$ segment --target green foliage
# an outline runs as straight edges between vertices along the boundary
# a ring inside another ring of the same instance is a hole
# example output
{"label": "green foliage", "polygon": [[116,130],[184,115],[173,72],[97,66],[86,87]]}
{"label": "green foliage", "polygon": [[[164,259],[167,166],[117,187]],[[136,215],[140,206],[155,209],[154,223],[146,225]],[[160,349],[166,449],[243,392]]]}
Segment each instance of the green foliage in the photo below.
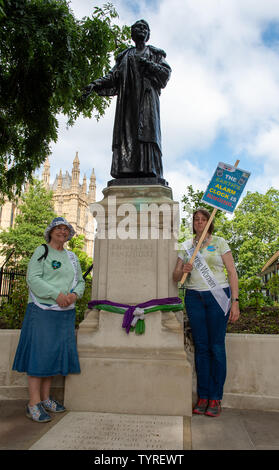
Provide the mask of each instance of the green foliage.
{"label": "green foliage", "polygon": [[266,285],[267,290],[268,289],[272,296],[274,296],[278,298],[279,294],[279,275],[276,273],[270,278]]}
{"label": "green foliage", "polygon": [[84,317],[84,315],[88,307],[88,303],[91,301],[92,297],[92,279],[89,275],[85,280],[85,289],[83,297],[76,302],[76,327],[83,321]]}
{"label": "green foliage", "polygon": [[0,233],[0,242],[3,246],[0,252],[2,255],[7,256],[13,248],[15,251],[15,256],[10,258],[9,265],[16,265],[21,269],[25,269],[35,249],[40,245],[45,242],[44,237],[44,231],[47,226],[55,216],[52,200],[52,192],[45,189],[42,182],[35,180],[27,192],[23,194],[21,202],[18,207],[20,212],[16,217],[14,226]]}
{"label": "green foliage", "polygon": [[66,0],[6,0],[3,4],[1,0],[0,7],[0,183],[0,195],[7,194],[10,198],[21,193],[23,183],[30,179],[33,171],[42,164],[50,152],[50,143],[57,140],[58,132],[57,114],[62,113],[68,117],[68,122],[71,126],[79,116],[100,118],[111,101],[107,98],[101,97],[94,93],[85,101],[81,100],[82,91],[86,85],[108,72],[112,54],[126,46],[131,34],[127,27],[120,27],[114,24],[117,14],[112,4],[108,3],[102,8],[95,8],[90,18],[86,17],[79,21],[74,16]]}
{"label": "green foliage", "polygon": [[235,211],[232,219],[224,221],[222,228],[222,236],[227,239],[231,248],[236,264],[239,276],[248,278],[259,273],[266,262],[278,249],[279,235],[279,191],[271,187],[265,194],[254,192],[248,192]]}
{"label": "green foliage", "polygon": [[21,329],[24,316],[27,305],[28,299],[28,290],[25,277],[21,279],[15,280],[13,283],[13,288],[11,296],[9,302],[6,300],[2,300],[0,307],[0,328],[11,329]]}
{"label": "green foliage", "polygon": [[79,260],[83,274],[87,271],[88,268],[92,265],[93,261],[93,259],[87,255],[88,254],[84,251],[85,237],[85,236],[81,234],[73,237],[68,243],[68,245],[69,249],[73,251],[77,256]]}
{"label": "green foliage", "polygon": [[[93,259],[87,255],[87,254],[84,250],[83,252],[84,246],[85,235],[77,235],[72,238],[68,243],[69,249],[73,251],[77,256],[79,260],[83,274],[87,271],[87,270],[93,263]],[[85,290],[82,298],[77,300],[76,307],[76,328],[79,324],[84,318],[84,314],[88,307],[88,303],[91,299],[92,287],[92,270],[88,275],[85,280]]]}
{"label": "green foliage", "polygon": [[3,16],[5,16],[4,10],[3,8],[4,4],[4,0],[0,0],[0,18]]}
{"label": "green foliage", "polygon": [[255,307],[256,311],[260,311],[260,308],[267,303],[266,301],[268,298],[263,295],[262,289],[263,287],[261,278],[257,276],[252,276],[249,278],[241,278],[239,281],[239,293],[240,309],[248,307]]}

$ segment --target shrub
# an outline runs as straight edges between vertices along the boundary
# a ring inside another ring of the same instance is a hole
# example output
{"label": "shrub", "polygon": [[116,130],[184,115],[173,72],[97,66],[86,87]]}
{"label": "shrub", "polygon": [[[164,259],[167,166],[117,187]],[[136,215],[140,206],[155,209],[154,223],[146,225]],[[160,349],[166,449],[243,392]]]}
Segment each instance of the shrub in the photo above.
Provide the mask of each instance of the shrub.
{"label": "shrub", "polygon": [[0,321],[1,319],[0,327],[7,329],[21,329],[22,324],[28,300],[28,289],[26,283],[26,279],[22,278],[14,281],[12,293],[9,300],[3,300],[0,307]]}
{"label": "shrub", "polygon": [[243,278],[239,279],[239,301],[240,309],[244,309],[248,307],[254,307],[258,311],[266,304],[270,303],[270,299],[264,296],[262,290],[262,283],[261,279],[257,276],[253,276],[249,278]]}
{"label": "shrub", "polygon": [[85,311],[86,311],[88,307],[88,303],[91,299],[92,281],[92,279],[89,275],[85,280],[85,290],[82,298],[77,301],[76,304],[76,327],[78,327],[81,322],[84,318]]}

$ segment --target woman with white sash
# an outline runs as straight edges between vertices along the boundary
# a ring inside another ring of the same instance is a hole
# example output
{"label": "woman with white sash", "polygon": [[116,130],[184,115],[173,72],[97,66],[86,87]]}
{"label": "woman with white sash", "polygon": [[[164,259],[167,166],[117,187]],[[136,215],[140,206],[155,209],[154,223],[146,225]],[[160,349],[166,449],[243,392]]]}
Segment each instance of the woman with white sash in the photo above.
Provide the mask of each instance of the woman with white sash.
{"label": "woman with white sash", "polygon": [[[226,375],[226,359],[225,340],[227,321],[235,322],[239,317],[238,290],[238,278],[232,254],[228,244],[223,238],[212,235],[214,226],[212,222],[192,266],[189,261],[210,217],[210,213],[201,207],[193,213],[193,230],[195,237],[183,244],[184,250],[179,253],[173,277],[176,282],[180,281],[184,273],[188,273],[186,280],[185,306],[191,329],[195,348],[195,361],[197,377],[197,388],[198,400],[192,412],[215,417],[221,413],[221,403]],[[228,281],[225,273],[224,268],[227,269]]]}
{"label": "woman with white sash", "polygon": [[27,283],[29,287],[29,299],[22,327],[21,334],[13,365],[13,370],[27,373],[29,390],[29,402],[26,408],[26,415],[37,422],[46,422],[51,420],[50,412],[62,412],[66,410],[64,406],[50,397],[50,389],[53,376],[58,375],[66,376],[70,373],[80,373],[80,369],[75,336],[75,303],[78,298],[82,297],[85,285],[79,261],[74,253],[64,249],[64,244],[74,236],[75,232],[72,226],[62,217],[56,217],[45,230],[45,238],[48,244],[39,246],[35,251],[28,265],[27,276]]}

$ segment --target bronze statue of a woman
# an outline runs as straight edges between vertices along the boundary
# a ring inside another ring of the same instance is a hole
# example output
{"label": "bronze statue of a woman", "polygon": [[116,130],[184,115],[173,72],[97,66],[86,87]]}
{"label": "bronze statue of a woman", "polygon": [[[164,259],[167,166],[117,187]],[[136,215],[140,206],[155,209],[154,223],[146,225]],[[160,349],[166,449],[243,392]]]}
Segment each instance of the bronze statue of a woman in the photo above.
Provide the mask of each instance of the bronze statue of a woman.
{"label": "bronze statue of a woman", "polygon": [[120,53],[112,70],[104,77],[96,80],[86,87],[85,97],[89,95],[93,90],[101,96],[112,96],[117,95],[117,101],[114,125],[112,148],[113,153],[111,171],[111,175],[115,178],[149,178],[155,177],[162,178],[163,174],[162,159],[159,97],[161,89],[165,87],[170,77],[171,69],[165,60],[166,54],[163,50],[146,45],[150,35],[149,24],[144,20],[138,20],[131,28],[131,35],[136,47],[131,47]]}

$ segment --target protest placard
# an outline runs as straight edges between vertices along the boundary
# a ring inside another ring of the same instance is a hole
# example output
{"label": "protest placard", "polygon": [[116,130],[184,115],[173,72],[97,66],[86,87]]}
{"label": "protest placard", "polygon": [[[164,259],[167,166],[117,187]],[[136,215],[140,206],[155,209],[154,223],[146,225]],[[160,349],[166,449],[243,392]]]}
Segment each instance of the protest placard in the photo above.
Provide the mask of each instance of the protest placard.
{"label": "protest placard", "polygon": [[[234,166],[220,162],[202,198],[202,201],[214,207],[214,208],[202,234],[199,240],[189,263],[193,264],[196,256],[199,250],[218,209],[233,213],[245,186],[250,175],[250,172],[245,171],[238,168],[239,159],[237,160]],[[188,273],[184,273],[180,282],[183,285],[187,277]]]}
{"label": "protest placard", "polygon": [[234,166],[220,162],[202,198],[202,202],[203,202],[226,212],[233,213],[239,200],[250,175],[250,173],[235,166]]}

